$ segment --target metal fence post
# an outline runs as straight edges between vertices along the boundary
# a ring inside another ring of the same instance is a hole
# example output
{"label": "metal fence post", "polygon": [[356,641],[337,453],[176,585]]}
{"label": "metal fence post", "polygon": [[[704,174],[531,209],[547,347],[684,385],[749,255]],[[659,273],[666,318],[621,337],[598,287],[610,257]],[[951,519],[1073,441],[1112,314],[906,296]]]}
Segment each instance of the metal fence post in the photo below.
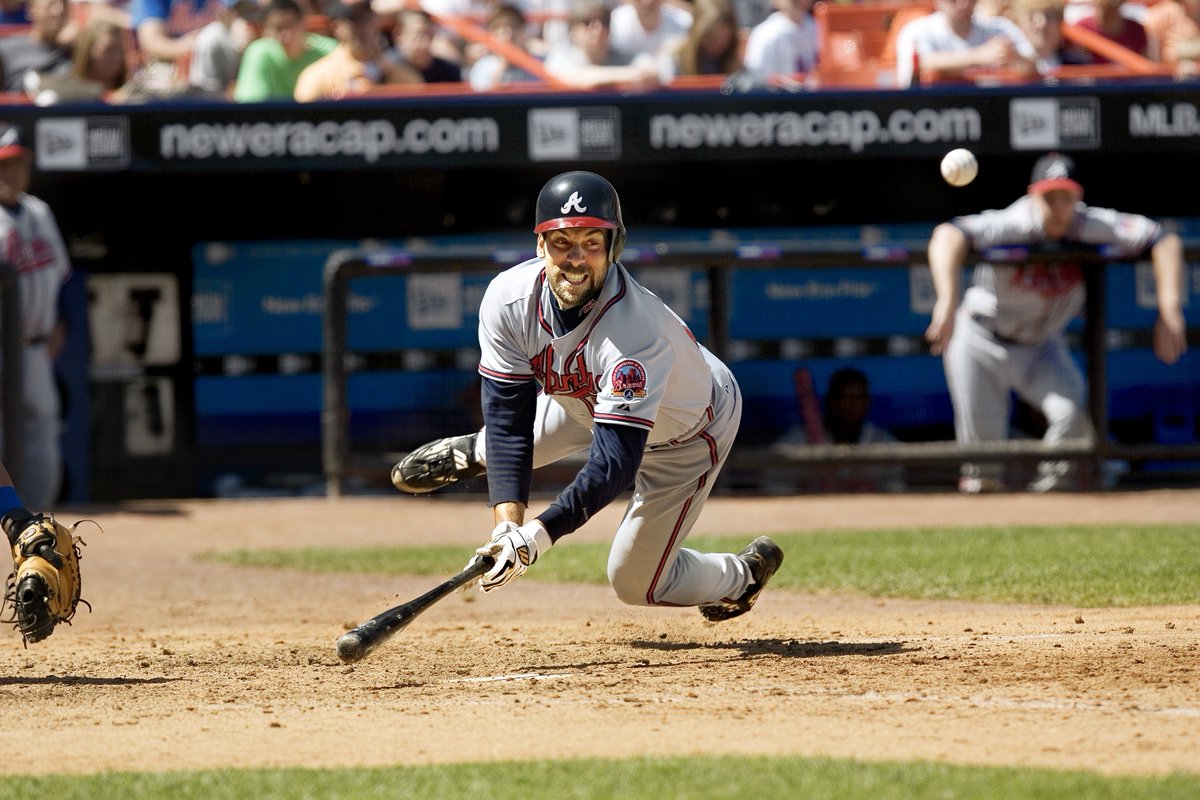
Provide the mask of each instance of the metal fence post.
{"label": "metal fence post", "polygon": [[340,497],[343,492],[349,457],[349,413],[347,393],[346,355],[347,347],[347,280],[341,268],[354,256],[350,251],[338,251],[331,255],[324,269],[323,357],[322,362],[323,384],[323,403],[321,417],[323,459],[328,497]]}
{"label": "metal fence post", "polygon": [[1085,271],[1085,312],[1084,345],[1086,357],[1088,385],[1088,406],[1093,430],[1094,446],[1092,456],[1088,459],[1089,481],[1093,486],[1100,476],[1102,463],[1107,454],[1108,430],[1107,325],[1107,263],[1100,263]]}

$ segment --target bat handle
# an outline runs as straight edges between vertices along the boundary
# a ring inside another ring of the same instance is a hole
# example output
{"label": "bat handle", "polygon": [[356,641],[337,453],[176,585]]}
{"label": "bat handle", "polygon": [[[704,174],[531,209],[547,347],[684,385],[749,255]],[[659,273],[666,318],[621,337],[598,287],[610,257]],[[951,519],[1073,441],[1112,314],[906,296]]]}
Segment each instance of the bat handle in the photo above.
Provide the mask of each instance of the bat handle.
{"label": "bat handle", "polygon": [[469,576],[469,580],[473,580],[480,577],[485,574],[495,566],[495,558],[489,555],[484,556],[480,556],[470,564],[464,572],[464,574]]}

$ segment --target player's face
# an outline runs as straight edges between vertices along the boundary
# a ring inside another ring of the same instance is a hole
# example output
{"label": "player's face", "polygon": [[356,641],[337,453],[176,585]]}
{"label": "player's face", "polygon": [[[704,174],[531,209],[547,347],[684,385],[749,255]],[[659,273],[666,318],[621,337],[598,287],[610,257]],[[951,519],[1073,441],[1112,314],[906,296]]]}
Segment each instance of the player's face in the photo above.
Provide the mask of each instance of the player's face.
{"label": "player's face", "polygon": [[1060,238],[1065,235],[1075,217],[1078,198],[1075,193],[1067,189],[1056,189],[1033,196],[1042,213],[1044,233],[1051,238]]}
{"label": "player's face", "polygon": [[539,236],[538,253],[544,260],[548,285],[562,309],[575,308],[604,282],[609,267],[608,256],[607,231],[599,228],[567,228],[548,232]]}
{"label": "player's face", "polygon": [[31,170],[28,157],[19,156],[0,159],[0,204],[15,206],[19,201],[20,194],[28,190],[30,182],[30,174]]}

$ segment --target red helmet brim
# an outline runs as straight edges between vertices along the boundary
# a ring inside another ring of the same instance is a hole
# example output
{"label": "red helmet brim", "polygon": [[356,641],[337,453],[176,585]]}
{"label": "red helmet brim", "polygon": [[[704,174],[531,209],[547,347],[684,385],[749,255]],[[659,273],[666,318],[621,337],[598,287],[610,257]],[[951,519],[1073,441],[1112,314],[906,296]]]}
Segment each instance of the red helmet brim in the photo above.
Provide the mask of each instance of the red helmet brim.
{"label": "red helmet brim", "polygon": [[617,229],[617,225],[611,221],[600,218],[579,216],[577,217],[565,217],[543,221],[534,228],[534,233],[542,233],[552,230],[571,228],[590,228]]}

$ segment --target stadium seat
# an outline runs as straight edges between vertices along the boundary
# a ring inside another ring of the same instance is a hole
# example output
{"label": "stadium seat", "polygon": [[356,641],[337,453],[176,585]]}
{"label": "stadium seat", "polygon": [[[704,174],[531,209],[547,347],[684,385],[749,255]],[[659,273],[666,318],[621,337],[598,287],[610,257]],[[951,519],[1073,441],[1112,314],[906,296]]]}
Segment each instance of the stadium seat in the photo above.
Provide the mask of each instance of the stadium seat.
{"label": "stadium seat", "polygon": [[813,14],[820,31],[822,59],[818,69],[818,81],[823,86],[847,86],[869,88],[894,85],[895,51],[894,36],[907,21],[934,11],[933,3],[926,0],[871,0],[851,5],[822,0],[813,7]]}

